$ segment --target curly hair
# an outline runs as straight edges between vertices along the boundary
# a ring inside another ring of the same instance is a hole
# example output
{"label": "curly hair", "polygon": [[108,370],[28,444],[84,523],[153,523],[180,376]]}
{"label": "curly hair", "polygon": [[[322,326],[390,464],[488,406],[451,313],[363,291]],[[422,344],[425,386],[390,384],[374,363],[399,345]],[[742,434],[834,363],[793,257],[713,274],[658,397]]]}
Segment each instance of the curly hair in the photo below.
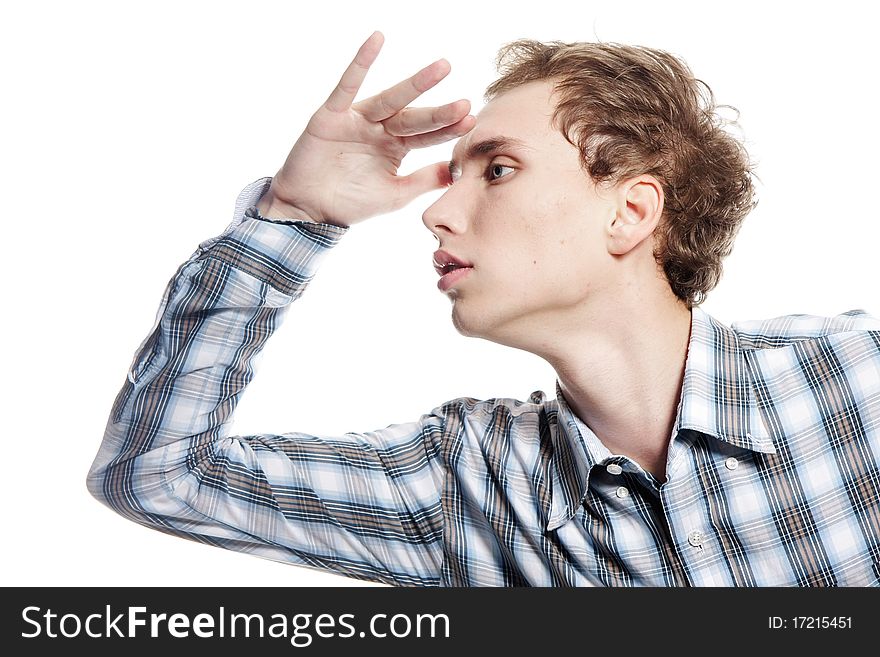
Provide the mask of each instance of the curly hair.
{"label": "curly hair", "polygon": [[616,183],[641,174],[652,174],[662,185],[665,197],[663,218],[655,234],[654,257],[664,273],[674,294],[690,308],[700,304],[721,279],[723,259],[730,254],[742,220],[756,206],[752,167],[744,146],[726,129],[738,119],[726,120],[718,114],[718,106],[708,85],[695,78],[687,64],[667,52],[651,48],[610,43],[572,43],[517,40],[499,49],[496,64],[500,77],[486,88],[485,101],[526,82],[551,79],[558,99],[552,120],[569,142],[579,150],[582,166],[595,183]]}

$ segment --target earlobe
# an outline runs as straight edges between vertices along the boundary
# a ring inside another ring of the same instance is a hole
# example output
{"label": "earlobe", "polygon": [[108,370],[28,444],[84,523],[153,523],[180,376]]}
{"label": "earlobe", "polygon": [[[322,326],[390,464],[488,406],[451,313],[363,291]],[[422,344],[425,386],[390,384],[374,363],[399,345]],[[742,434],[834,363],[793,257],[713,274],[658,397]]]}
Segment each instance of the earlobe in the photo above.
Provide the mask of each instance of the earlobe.
{"label": "earlobe", "polygon": [[632,237],[631,224],[617,216],[608,224],[608,251],[613,255],[623,255],[633,248]]}

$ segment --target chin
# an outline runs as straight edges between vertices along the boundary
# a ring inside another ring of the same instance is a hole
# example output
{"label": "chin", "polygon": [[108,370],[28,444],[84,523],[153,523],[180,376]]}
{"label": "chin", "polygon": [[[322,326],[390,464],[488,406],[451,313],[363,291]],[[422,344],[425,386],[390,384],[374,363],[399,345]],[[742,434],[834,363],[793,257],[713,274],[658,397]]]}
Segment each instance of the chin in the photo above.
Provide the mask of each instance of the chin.
{"label": "chin", "polygon": [[482,339],[497,342],[500,317],[479,312],[473,308],[469,308],[459,299],[453,301],[452,322],[455,328],[462,336]]}
{"label": "chin", "polygon": [[467,312],[463,310],[461,300],[453,299],[452,320],[453,325],[460,334],[466,337],[484,337],[483,333],[480,329],[479,322],[475,322],[473,317],[469,317]]}
{"label": "chin", "polygon": [[459,313],[457,313],[453,308],[452,318],[452,322],[455,329],[462,335],[466,337],[476,337],[471,326],[467,322],[463,321]]}
{"label": "chin", "polygon": [[543,326],[543,322],[538,322],[535,311],[529,312],[523,304],[511,306],[494,300],[483,303],[484,299],[478,300],[471,296],[466,303],[461,297],[452,297],[452,322],[457,332],[463,336],[482,339],[501,345],[536,353],[532,349],[536,335],[535,325]]}

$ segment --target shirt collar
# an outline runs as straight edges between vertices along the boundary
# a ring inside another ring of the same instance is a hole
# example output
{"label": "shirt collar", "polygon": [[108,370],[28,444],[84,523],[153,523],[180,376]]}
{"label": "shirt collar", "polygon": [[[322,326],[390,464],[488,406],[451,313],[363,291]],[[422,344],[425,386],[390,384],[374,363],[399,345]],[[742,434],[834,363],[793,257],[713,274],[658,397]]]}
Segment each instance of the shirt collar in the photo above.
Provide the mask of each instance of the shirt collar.
{"label": "shirt collar", "polygon": [[[673,436],[686,429],[693,430],[744,449],[765,453],[775,453],[773,442],[760,417],[746,359],[735,332],[699,308],[694,306],[691,313],[691,330],[682,389]],[[552,452],[549,470],[551,486],[549,508],[545,508],[548,530],[556,529],[571,518],[586,496],[591,468],[613,456],[592,431],[569,407],[557,381],[556,390],[557,430],[552,433]]]}

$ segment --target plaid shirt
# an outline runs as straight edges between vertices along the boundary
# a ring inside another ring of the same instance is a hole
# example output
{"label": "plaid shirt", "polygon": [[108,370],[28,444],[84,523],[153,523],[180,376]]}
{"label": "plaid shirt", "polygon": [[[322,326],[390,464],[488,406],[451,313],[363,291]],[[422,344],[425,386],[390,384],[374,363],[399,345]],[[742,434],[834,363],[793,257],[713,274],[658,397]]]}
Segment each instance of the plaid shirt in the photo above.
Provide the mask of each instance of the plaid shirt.
{"label": "plaid shirt", "polygon": [[153,528],[206,543],[357,578],[409,586],[789,586],[880,586],[880,322],[857,309],[831,318],[797,315],[725,326],[698,308],[692,310],[692,328],[681,398],[670,446],[667,481],[662,483],[625,456],[611,454],[557,393],[555,400],[536,392],[528,400],[459,398],[441,405],[412,422],[369,432],[323,437],[301,434],[230,436],[226,429],[238,399],[253,375],[251,362],[315,273],[320,260],[346,231],[328,224],[263,220],[252,208],[270,182],[265,178],[247,187],[239,198],[233,222],[221,236],[204,242],[169,282],[155,326],[137,352],[111,412],[104,439],[87,481],[92,494],[120,514]]}

